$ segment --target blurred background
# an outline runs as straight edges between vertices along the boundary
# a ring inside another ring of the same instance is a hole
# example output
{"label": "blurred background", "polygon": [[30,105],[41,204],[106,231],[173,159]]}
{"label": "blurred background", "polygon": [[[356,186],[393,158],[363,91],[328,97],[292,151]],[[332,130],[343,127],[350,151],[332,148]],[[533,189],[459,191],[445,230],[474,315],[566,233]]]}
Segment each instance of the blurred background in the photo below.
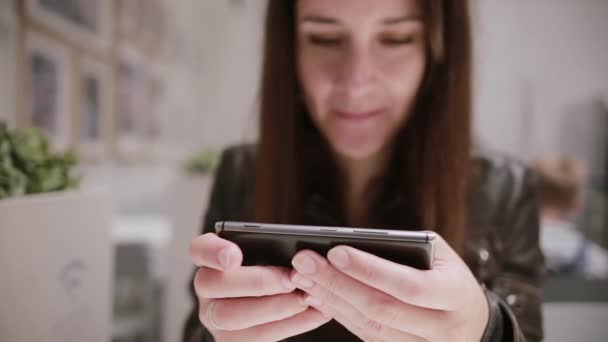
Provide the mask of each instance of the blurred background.
{"label": "blurred background", "polygon": [[[49,259],[43,272],[38,261],[31,264],[41,287],[28,289],[9,281],[0,293],[17,306],[34,299],[30,293],[40,291],[54,297],[52,304],[41,300],[16,314],[0,309],[0,333],[12,325],[43,326],[59,336],[83,336],[69,328],[88,317],[108,317],[98,336],[87,335],[90,341],[177,341],[190,303],[186,290],[192,270],[188,255],[188,242],[198,234],[218,153],[228,145],[256,140],[257,100],[265,0],[0,0],[0,119],[11,133],[32,126],[43,130],[56,154],[74,150],[80,190],[95,196],[70,198],[68,194],[34,195],[35,189],[21,188],[0,195],[0,264],[9,276],[28,275],[19,257]],[[605,325],[608,314],[608,81],[608,0],[567,1],[563,0],[510,1],[476,0],[472,2],[475,40],[475,73],[474,128],[478,142],[536,166],[554,185],[576,190],[576,200],[559,230],[544,229],[541,238],[547,256],[555,261],[543,293],[547,341],[598,340],[596,336],[608,337]],[[99,297],[93,306],[75,292],[82,290]],[[9,175],[0,171],[0,186],[9,187]],[[73,164],[69,155],[63,155],[61,165]],[[67,234],[54,245],[57,230]],[[41,144],[31,143],[34,155]],[[65,176],[65,189],[74,183]],[[562,175],[564,164],[572,171]]]}

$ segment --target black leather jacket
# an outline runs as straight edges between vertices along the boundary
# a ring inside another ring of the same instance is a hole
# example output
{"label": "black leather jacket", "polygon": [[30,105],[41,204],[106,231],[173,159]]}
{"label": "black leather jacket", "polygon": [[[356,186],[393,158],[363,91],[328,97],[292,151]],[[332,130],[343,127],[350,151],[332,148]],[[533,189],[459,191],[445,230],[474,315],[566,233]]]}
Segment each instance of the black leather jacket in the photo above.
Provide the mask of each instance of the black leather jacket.
{"label": "black leather jacket", "polygon": [[[544,274],[544,260],[538,243],[539,225],[533,174],[521,164],[505,157],[476,152],[473,157],[474,183],[471,188],[468,221],[468,235],[463,258],[481,284],[485,287],[490,306],[490,317],[483,341],[540,341],[543,337],[540,295],[540,283]],[[209,207],[204,220],[203,233],[213,231],[213,222],[227,220],[250,221],[250,204],[247,199],[252,192],[255,149],[253,145],[230,147],[223,154],[211,195]],[[353,341],[358,339],[333,320],[317,330],[289,339],[293,341]],[[309,201],[305,202],[307,219],[321,225],[340,225],[332,220],[337,214],[330,211],[331,205],[325,205],[322,197],[312,195]],[[191,282],[189,286],[192,294],[194,307],[186,323],[183,341],[213,341],[212,337],[198,321],[198,304]]]}

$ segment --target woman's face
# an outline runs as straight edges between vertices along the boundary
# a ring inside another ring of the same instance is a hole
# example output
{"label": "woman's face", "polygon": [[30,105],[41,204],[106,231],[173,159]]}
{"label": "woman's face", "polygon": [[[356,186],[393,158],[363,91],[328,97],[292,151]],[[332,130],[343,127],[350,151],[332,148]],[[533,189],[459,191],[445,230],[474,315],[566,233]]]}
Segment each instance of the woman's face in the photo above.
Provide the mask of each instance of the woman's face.
{"label": "woman's face", "polygon": [[372,157],[388,147],[397,133],[407,121],[424,72],[426,62],[423,25],[418,1],[412,0],[297,0],[297,46],[298,76],[312,120],[329,142],[332,148],[339,156],[351,159],[364,159]]}

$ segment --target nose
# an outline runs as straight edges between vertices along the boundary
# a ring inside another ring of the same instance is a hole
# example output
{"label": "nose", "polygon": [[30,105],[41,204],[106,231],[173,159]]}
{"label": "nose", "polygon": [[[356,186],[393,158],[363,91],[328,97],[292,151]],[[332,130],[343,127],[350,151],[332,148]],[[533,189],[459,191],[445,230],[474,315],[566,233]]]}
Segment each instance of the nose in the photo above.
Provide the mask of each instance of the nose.
{"label": "nose", "polygon": [[364,48],[355,46],[351,46],[345,53],[340,69],[338,83],[344,91],[354,96],[366,91],[374,80],[375,76],[375,71],[372,53]]}

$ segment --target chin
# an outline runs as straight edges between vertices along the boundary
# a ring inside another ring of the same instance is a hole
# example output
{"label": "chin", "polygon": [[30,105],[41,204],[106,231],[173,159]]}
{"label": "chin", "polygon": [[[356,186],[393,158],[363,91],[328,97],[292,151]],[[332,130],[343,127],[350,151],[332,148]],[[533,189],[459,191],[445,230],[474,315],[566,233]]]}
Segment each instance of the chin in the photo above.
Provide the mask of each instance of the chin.
{"label": "chin", "polygon": [[332,141],[332,148],[336,154],[342,157],[353,160],[365,160],[377,155],[381,151],[384,144],[380,141],[368,139],[354,139],[350,140],[342,139],[339,141]]}
{"label": "chin", "polygon": [[346,120],[333,117],[329,120],[320,121],[317,126],[325,137],[333,152],[340,157],[352,160],[367,160],[376,156],[384,150],[390,143],[398,127],[397,122],[390,120],[383,112],[383,115],[377,115],[369,119],[357,120]]}

